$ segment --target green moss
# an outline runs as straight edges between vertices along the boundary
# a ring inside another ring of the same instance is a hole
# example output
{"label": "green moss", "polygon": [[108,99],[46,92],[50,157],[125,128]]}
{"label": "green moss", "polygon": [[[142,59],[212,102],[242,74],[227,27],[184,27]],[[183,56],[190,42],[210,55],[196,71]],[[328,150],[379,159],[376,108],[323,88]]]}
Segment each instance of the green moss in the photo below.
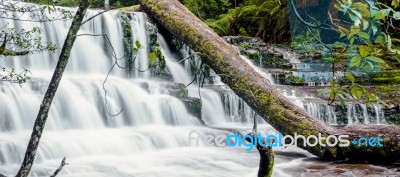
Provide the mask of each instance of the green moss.
{"label": "green moss", "polygon": [[161,76],[166,74],[165,72],[166,64],[164,55],[162,54],[160,45],[157,39],[157,28],[152,24],[148,24],[147,27],[149,38],[150,53],[154,53],[156,56],[156,60],[152,62],[149,63],[149,65],[151,69],[152,76],[157,77],[161,77]]}
{"label": "green moss", "polygon": [[119,13],[119,17],[121,20],[121,24],[123,28],[123,45],[124,49],[125,65],[127,69],[128,72],[131,72],[133,68],[134,62],[133,56],[134,54],[133,48],[134,50],[134,46],[132,38],[132,29],[128,15],[125,13]]}
{"label": "green moss", "polygon": [[180,83],[179,86],[179,90],[178,94],[180,94],[178,96],[182,98],[188,97],[188,91],[185,85]]}
{"label": "green moss", "polygon": [[372,82],[376,84],[400,84],[400,77],[392,77],[388,78],[372,78]]}
{"label": "green moss", "polygon": [[246,56],[250,59],[255,60],[259,60],[260,58],[260,53],[258,51],[254,50],[247,50],[245,51],[244,52],[245,56]]}
{"label": "green moss", "polygon": [[125,7],[118,9],[121,11],[132,12],[136,12],[140,10],[140,5],[135,5],[133,6]]}
{"label": "green moss", "polygon": [[284,74],[280,74],[277,76],[280,84],[287,85],[304,85],[305,79],[301,77],[297,76],[294,75],[293,72],[285,72]]}
{"label": "green moss", "polygon": [[400,70],[386,70],[388,71],[383,71],[375,73],[370,74],[371,77],[376,78],[385,78],[396,77],[400,77]]}
{"label": "green moss", "polygon": [[248,43],[240,43],[240,47],[241,47],[246,50],[251,48],[251,45]]}

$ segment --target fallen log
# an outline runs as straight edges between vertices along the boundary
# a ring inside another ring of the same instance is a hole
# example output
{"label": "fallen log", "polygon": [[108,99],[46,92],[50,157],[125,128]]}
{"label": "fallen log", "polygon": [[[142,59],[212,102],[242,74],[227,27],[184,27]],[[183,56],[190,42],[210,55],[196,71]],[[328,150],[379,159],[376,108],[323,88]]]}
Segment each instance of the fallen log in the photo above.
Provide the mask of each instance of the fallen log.
{"label": "fallen log", "polygon": [[244,100],[260,115],[270,124],[284,135],[292,135],[295,133],[307,136],[320,134],[325,137],[332,135],[336,136],[341,135],[349,135],[349,140],[358,139],[364,137],[382,137],[383,146],[368,147],[364,145],[360,146],[352,143],[347,147],[325,147],[318,144],[314,147],[308,146],[299,146],[303,144],[301,138],[298,142],[299,147],[304,149],[317,156],[323,159],[332,160],[349,160],[355,162],[382,164],[391,164],[400,160],[400,127],[392,125],[352,125],[341,128],[332,127],[317,119],[311,116],[280,93],[274,85],[253,70],[253,68],[243,61],[237,51],[214,32],[177,0],[140,0],[140,3],[145,12],[147,13],[172,34],[191,46],[197,52],[202,53],[202,61],[210,66],[235,93]]}

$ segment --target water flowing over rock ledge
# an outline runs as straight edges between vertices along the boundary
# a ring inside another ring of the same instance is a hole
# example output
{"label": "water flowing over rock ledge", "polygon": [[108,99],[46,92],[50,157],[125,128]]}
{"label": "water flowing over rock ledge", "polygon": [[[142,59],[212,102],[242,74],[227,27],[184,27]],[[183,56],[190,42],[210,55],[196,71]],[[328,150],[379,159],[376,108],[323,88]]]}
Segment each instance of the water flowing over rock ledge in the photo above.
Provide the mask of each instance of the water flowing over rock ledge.
{"label": "water flowing over rock ledge", "polygon": [[[179,52],[171,50],[177,46],[170,45],[147,18],[144,13],[126,13],[127,20],[122,19],[116,10],[105,13],[83,27],[80,33],[89,34],[106,33],[110,38],[118,56],[128,53],[127,47],[137,40],[145,47],[139,49],[139,54],[133,65],[142,70],[149,68],[148,53],[158,51],[163,55],[157,54],[158,63],[165,60],[165,68],[160,67],[148,73],[119,69],[113,70],[106,84],[107,95],[104,94],[102,84],[113,60],[107,51],[104,39],[93,37],[80,37],[74,47],[70,63],[55,100],[32,173],[35,176],[48,176],[51,167],[59,165],[59,160],[67,155],[70,165],[62,171],[69,176],[133,176],[231,176],[243,177],[258,168],[257,152],[246,153],[240,148],[221,148],[202,146],[198,147],[188,142],[187,134],[193,131],[205,131],[214,134],[225,134],[229,132],[201,126],[221,127],[239,130],[251,128],[254,112],[247,104],[229,89],[221,85],[219,76],[211,74],[209,80],[213,84],[199,90],[197,86],[182,89],[193,77],[193,65],[197,66],[200,60],[195,56],[181,64],[177,62],[194,52],[186,45],[181,45]],[[28,57],[7,58],[0,61],[0,65],[20,69],[26,67],[31,69],[33,79],[22,87],[8,83],[0,83],[0,133],[0,173],[12,176],[21,160],[26,146],[26,140],[32,127],[33,119],[45,90],[58,53],[43,53]],[[316,166],[320,161],[302,166],[315,156],[295,148],[288,150],[277,149],[277,160],[273,175],[278,176],[296,175],[304,170],[307,165]],[[52,24],[39,24],[46,31],[45,40],[62,42],[66,29],[69,25],[69,21]],[[269,133],[277,132],[263,120],[259,120],[263,131]],[[125,108],[123,113],[118,117],[109,116],[105,107],[113,113]],[[34,26],[30,23],[17,23],[18,28],[28,28]],[[99,10],[90,10],[86,18],[98,14]],[[199,91],[201,96],[201,122],[199,118]],[[374,172],[378,171],[375,166],[362,165]],[[392,169],[387,169],[384,173],[389,175],[397,173]],[[223,171],[220,164],[226,164]],[[299,167],[292,169],[292,163]]]}

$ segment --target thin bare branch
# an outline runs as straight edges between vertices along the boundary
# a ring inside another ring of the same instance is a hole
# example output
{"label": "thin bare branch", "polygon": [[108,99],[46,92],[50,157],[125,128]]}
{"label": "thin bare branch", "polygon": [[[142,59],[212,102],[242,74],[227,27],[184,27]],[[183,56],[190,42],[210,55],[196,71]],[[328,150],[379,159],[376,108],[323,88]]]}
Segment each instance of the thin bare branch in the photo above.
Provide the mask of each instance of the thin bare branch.
{"label": "thin bare branch", "polygon": [[58,168],[50,177],[54,177],[58,175],[58,174],[66,164],[67,165],[69,164],[65,162],[66,158],[64,157],[59,167]]}

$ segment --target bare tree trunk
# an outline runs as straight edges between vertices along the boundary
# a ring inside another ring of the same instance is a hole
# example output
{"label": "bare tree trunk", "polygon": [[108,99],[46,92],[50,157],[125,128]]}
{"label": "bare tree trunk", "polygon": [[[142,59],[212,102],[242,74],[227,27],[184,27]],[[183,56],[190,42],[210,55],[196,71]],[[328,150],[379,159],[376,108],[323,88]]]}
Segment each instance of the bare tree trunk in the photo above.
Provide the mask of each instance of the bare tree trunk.
{"label": "bare tree trunk", "polygon": [[20,168],[16,177],[24,177],[28,176],[34,161],[37,150],[45,125],[48,115],[49,110],[53,99],[56,92],[69,59],[70,53],[76,38],[77,33],[79,30],[87,9],[89,5],[89,0],[82,0],[74,18],[65,41],[56,67],[48,88],[46,92],[34,125],[30,140],[26,151],[25,156]]}
{"label": "bare tree trunk", "polygon": [[[337,136],[342,134],[350,136],[349,140],[357,139],[361,137],[383,137],[383,147],[372,147],[358,146],[351,143],[349,147],[333,147],[327,148],[318,144],[314,147],[308,146],[298,146],[304,149],[319,157],[332,160],[337,159],[347,159],[355,162],[389,164],[394,162],[400,160],[400,127],[389,125],[352,125],[342,128],[335,128],[327,125],[323,122],[311,116],[302,109],[297,106],[290,100],[281,94],[273,84],[256,72],[245,62],[241,58],[234,48],[228,44],[185,7],[176,0],[139,0],[145,11],[149,14],[165,28],[174,35],[190,45],[196,51],[202,53],[202,61],[210,66],[234,92],[247,102],[250,106],[270,124],[284,135],[292,135],[295,133],[306,136],[313,135],[318,136],[319,132],[324,138],[330,135]],[[302,145],[303,143],[300,138],[297,145]]]}

